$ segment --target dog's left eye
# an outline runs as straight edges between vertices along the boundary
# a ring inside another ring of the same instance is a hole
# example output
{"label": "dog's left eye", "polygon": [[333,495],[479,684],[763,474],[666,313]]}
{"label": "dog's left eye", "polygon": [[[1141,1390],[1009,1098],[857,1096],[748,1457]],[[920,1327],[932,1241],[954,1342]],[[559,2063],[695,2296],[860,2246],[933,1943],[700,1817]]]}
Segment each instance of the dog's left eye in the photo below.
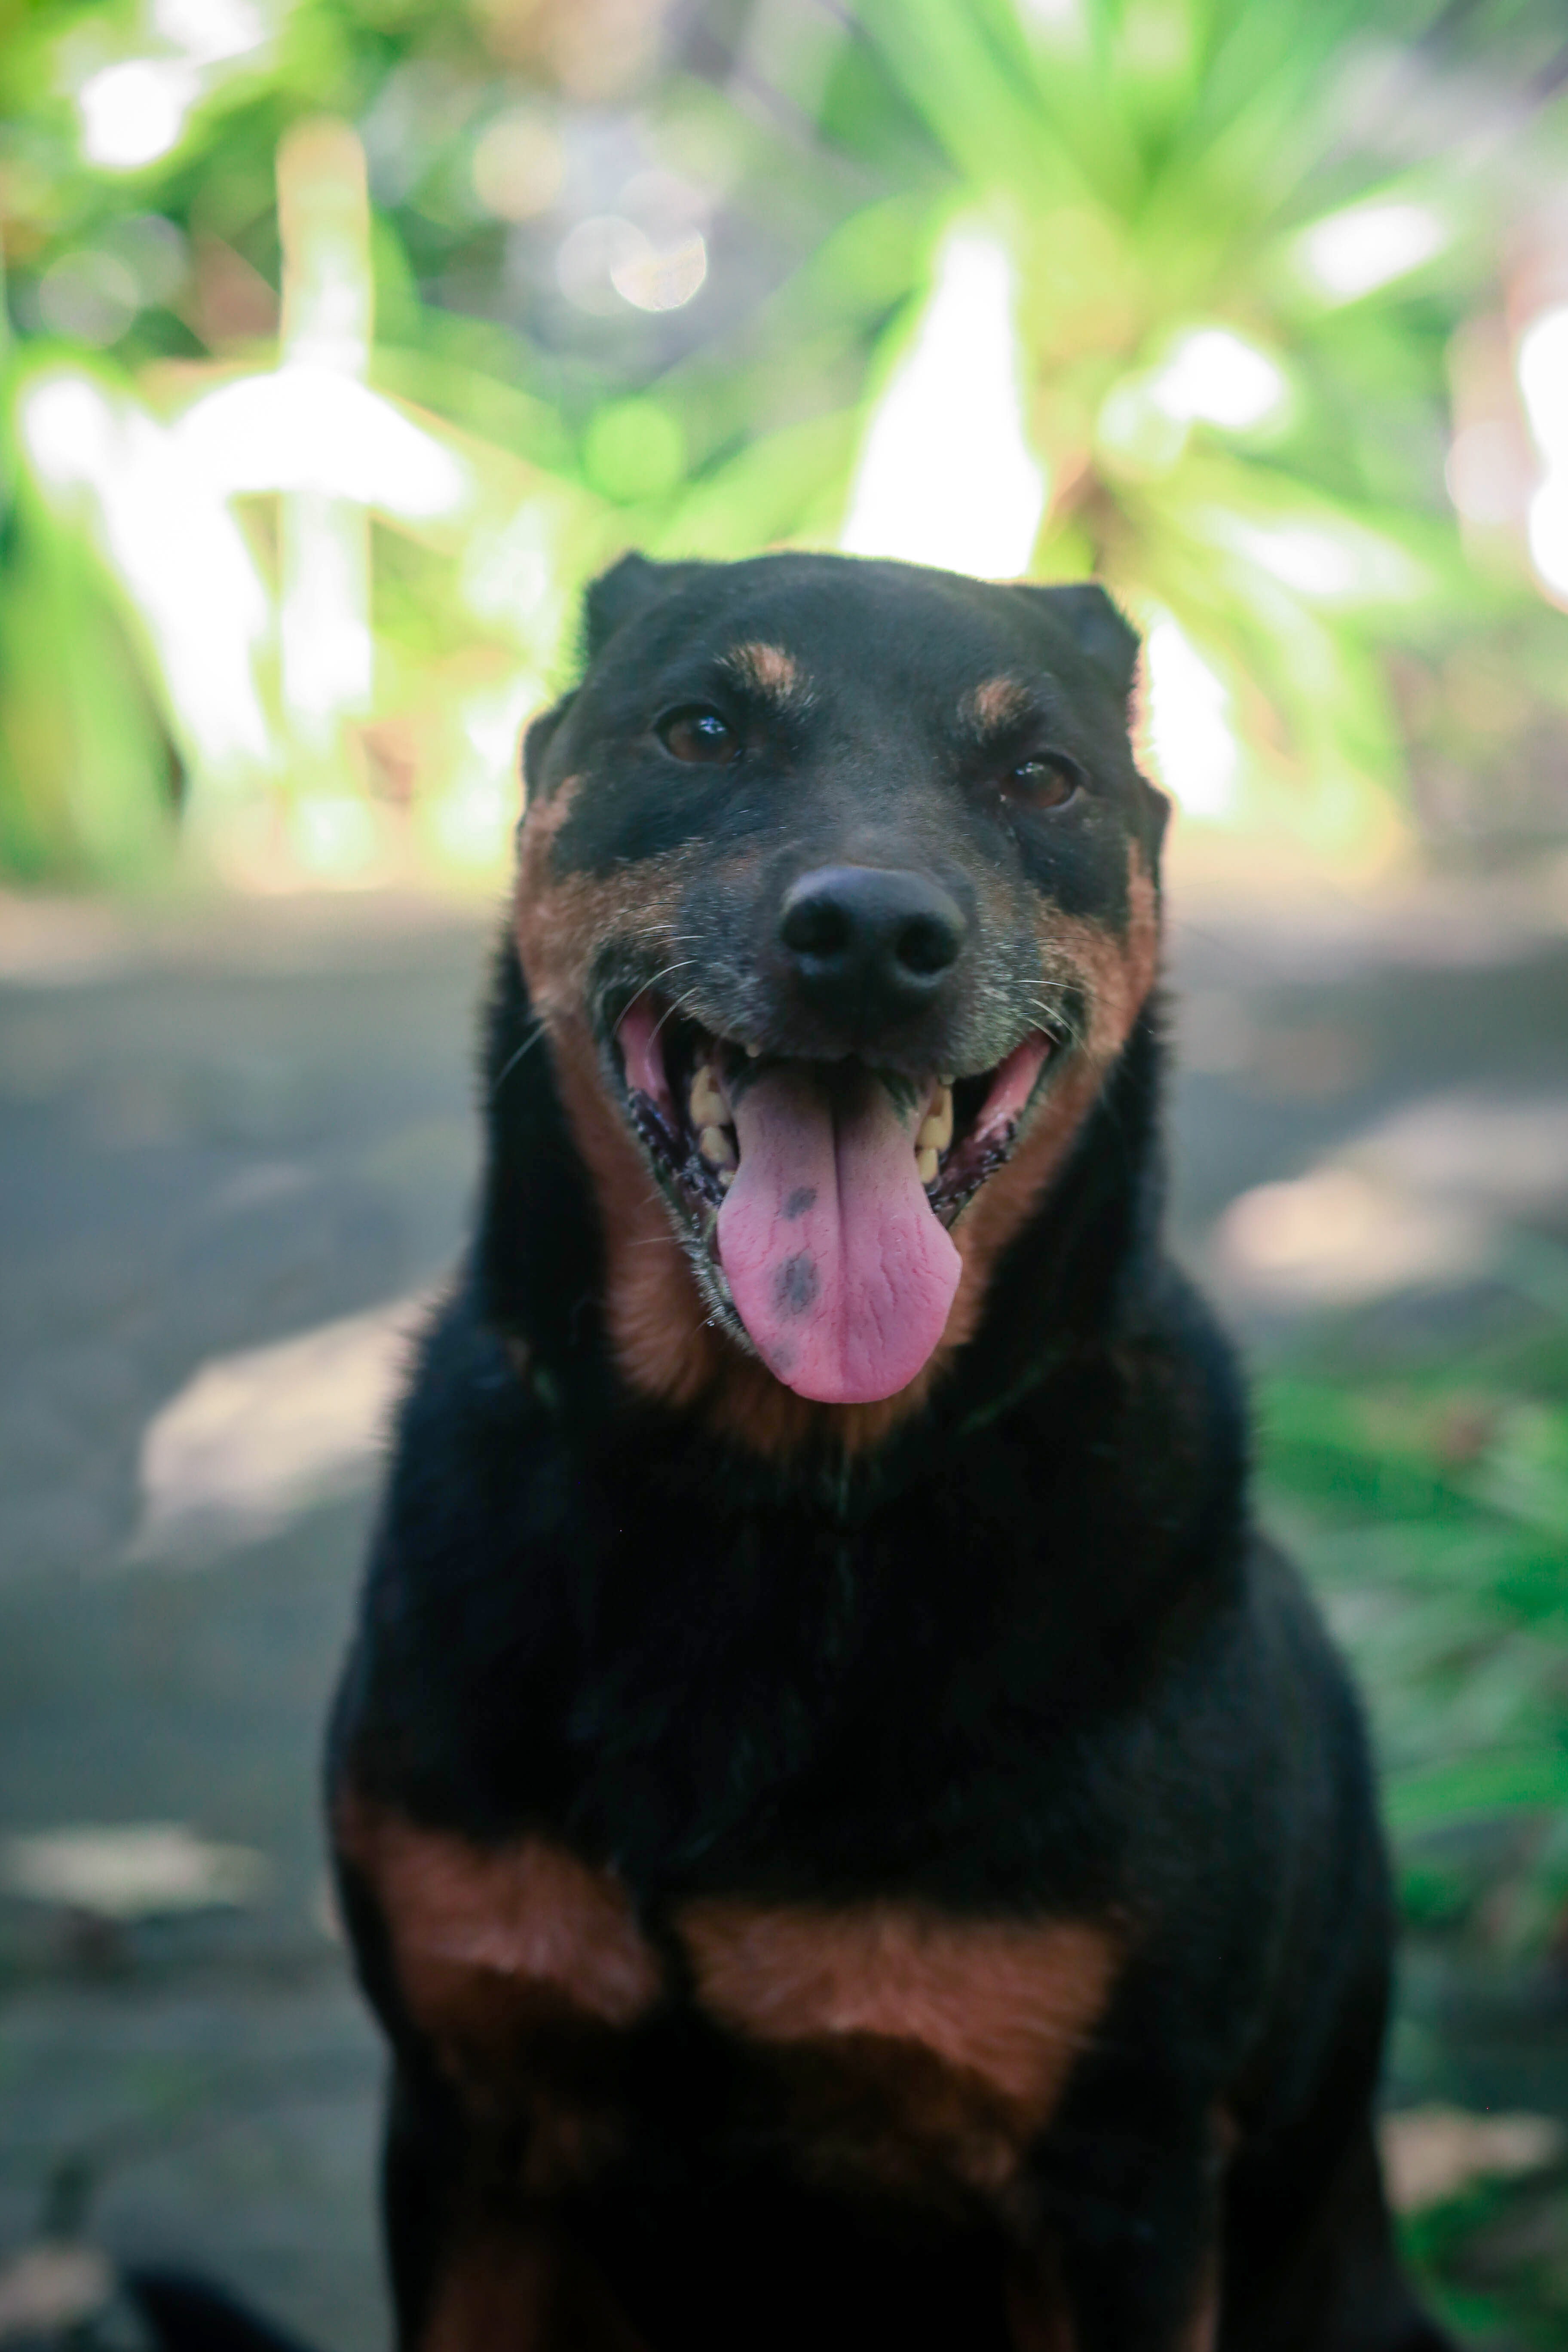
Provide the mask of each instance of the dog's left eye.
{"label": "dog's left eye", "polygon": [[1032,755],[1010,770],[1003,780],[1003,791],[1007,798],[1033,809],[1056,809],[1066,805],[1079,791],[1086,778],[1078,762],[1063,753]]}
{"label": "dog's left eye", "polygon": [[667,715],[658,722],[657,731],[666,749],[676,758],[688,763],[721,764],[735,757],[740,748],[735,733],[717,711],[699,707],[681,709]]}

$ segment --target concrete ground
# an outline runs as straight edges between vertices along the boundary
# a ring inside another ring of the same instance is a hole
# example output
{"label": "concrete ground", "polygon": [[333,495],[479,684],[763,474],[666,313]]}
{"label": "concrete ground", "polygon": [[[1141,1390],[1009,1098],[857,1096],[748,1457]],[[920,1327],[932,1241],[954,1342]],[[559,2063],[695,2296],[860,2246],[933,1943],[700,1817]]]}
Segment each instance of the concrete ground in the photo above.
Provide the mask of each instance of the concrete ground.
{"label": "concrete ground", "polygon": [[[349,900],[185,911],[153,919],[0,905],[0,2258],[70,2209],[116,2255],[184,2262],[218,2276],[331,2352],[364,2352],[386,2340],[372,2213],[378,2048],[350,1985],[324,1898],[316,1780],[320,1729],[366,1538],[376,1432],[407,1318],[457,1252],[475,1175],[472,1011],[486,959],[488,922],[473,911]],[[1487,1218],[1558,1215],[1568,1181],[1568,929],[1540,906],[1472,896],[1373,910],[1193,901],[1174,926],[1187,1065],[1174,1099],[1175,1229],[1260,1346],[1347,1276],[1291,1238],[1292,1184],[1325,1165],[1372,1166],[1373,1191],[1342,1197],[1417,1235],[1439,1263]],[[1505,1113],[1536,1175],[1499,1182],[1466,1139]],[[1449,1172],[1430,1199],[1433,1152]]]}

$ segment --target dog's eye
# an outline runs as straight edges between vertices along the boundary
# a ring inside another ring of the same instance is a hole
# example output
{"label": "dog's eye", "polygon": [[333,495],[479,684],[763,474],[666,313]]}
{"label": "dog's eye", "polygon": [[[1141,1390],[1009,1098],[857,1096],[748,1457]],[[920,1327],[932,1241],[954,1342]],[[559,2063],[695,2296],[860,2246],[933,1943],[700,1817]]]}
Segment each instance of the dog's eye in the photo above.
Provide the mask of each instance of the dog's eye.
{"label": "dog's eye", "polygon": [[689,763],[722,764],[735,757],[739,749],[738,740],[728,723],[714,710],[695,706],[670,712],[658,723],[657,731],[665,747],[675,758]]}
{"label": "dog's eye", "polygon": [[1002,781],[1005,797],[1033,810],[1060,809],[1075,797],[1084,782],[1084,772],[1078,762],[1064,753],[1054,752],[1030,756],[1012,769]]}

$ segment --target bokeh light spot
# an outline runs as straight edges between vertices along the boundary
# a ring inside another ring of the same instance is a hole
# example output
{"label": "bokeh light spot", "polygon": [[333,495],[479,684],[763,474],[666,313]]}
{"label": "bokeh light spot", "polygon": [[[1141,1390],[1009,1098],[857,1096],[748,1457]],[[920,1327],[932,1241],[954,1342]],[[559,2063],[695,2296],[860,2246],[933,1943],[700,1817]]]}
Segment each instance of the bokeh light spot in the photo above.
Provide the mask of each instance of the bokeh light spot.
{"label": "bokeh light spot", "polygon": [[199,92],[198,77],[184,60],[143,58],[107,66],[83,82],[77,94],[83,153],[87,161],[107,170],[141,169],[169,152],[180,140],[188,111]]}
{"label": "bokeh light spot", "polygon": [[1239,746],[1231,722],[1231,698],[1227,688],[1169,614],[1160,615],[1149,629],[1145,644],[1151,748],[1159,776],[1187,814],[1214,821],[1228,817],[1235,807],[1240,764]]}
{"label": "bokeh light spot", "polygon": [[1546,464],[1546,475],[1529,504],[1528,534],[1531,561],[1540,582],[1556,601],[1568,601],[1568,305],[1546,310],[1529,326],[1520,340],[1517,365],[1520,388],[1533,437]]}
{"label": "bokeh light spot", "polygon": [[699,291],[709,275],[706,240],[694,230],[668,246],[658,245],[639,230],[637,248],[622,254],[611,267],[611,281],[619,295],[635,308],[650,312],[663,312],[684,307]]}
{"label": "bokeh light spot", "polygon": [[564,173],[564,158],[561,142],[552,129],[535,115],[515,110],[499,117],[488,126],[477,143],[470,168],[477,200],[496,217],[516,223],[547,211],[561,193]]}
{"label": "bokeh light spot", "polygon": [[1314,290],[1334,301],[1352,301],[1393,281],[1435,257],[1451,242],[1449,226],[1431,205],[1414,202],[1384,200],[1355,205],[1324,217],[1302,233],[1296,244],[1297,265]]}
{"label": "bokeh light spot", "polygon": [[593,315],[610,316],[624,303],[650,313],[678,309],[690,300],[707,279],[707,244],[696,231],[686,232],[668,244],[658,243],[637,223],[617,215],[596,215],[580,222],[563,240],[557,256],[557,280],[569,301]]}
{"label": "bokeh light spot", "polygon": [[1274,360],[1230,329],[1211,327],[1194,330],[1182,338],[1150,384],[1150,398],[1173,421],[1207,423],[1237,433],[1253,429],[1279,413],[1289,392],[1284,373]]}
{"label": "bokeh light spot", "polygon": [[892,557],[995,577],[1016,575],[1027,566],[1046,502],[1045,472],[1025,439],[1019,395],[1013,265],[996,238],[971,228],[951,232],[938,256],[933,290],[909,350],[874,410],[860,456],[839,545],[847,552]]}
{"label": "bokeh light spot", "polygon": [[250,0],[153,0],[152,19],[159,35],[197,63],[215,63],[247,54],[260,46],[268,37],[267,18]]}

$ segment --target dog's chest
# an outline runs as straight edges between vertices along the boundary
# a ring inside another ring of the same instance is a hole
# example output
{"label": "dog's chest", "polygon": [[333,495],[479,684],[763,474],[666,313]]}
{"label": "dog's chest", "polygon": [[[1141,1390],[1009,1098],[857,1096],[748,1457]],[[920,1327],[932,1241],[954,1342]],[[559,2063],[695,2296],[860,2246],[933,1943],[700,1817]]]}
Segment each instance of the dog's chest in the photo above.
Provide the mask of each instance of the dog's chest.
{"label": "dog's chest", "polygon": [[613,2161],[637,2126],[637,2051],[662,2029],[697,2016],[717,2035],[727,2060],[678,2116],[648,2116],[655,2128],[765,2129],[798,2174],[841,2184],[871,2177],[887,2188],[1001,2191],[1051,2116],[1110,1998],[1121,1956],[1120,1937],[1103,1923],[1081,1919],[960,1918],[890,1900],[832,1906],[706,1898],[643,1919],[619,1879],[540,1837],[487,1849],[352,1802],[340,1809],[340,1836],[384,1916],[400,2001],[476,2113],[527,2126],[528,2175],[541,2189],[586,2178]]}

